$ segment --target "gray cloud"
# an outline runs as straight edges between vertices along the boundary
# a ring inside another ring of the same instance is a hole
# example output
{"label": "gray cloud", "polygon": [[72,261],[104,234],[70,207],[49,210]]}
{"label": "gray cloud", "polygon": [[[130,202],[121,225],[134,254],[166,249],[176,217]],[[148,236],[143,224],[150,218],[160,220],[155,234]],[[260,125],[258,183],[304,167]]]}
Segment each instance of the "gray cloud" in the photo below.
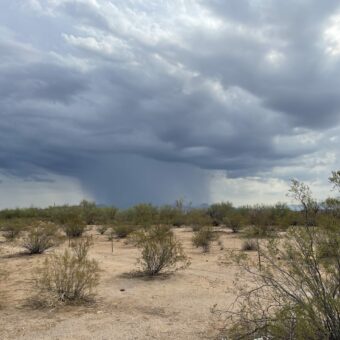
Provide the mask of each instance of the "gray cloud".
{"label": "gray cloud", "polygon": [[[310,179],[337,166],[339,121],[339,56],[328,51],[336,42],[326,39],[325,32],[338,8],[337,2],[289,2],[259,1],[253,2],[227,1],[174,2],[167,4],[100,0],[94,1],[66,0],[58,3],[46,1],[17,2],[9,9],[5,4],[0,5],[1,12],[7,12],[0,48],[0,113],[0,168],[7,173],[31,180],[45,180],[45,172],[74,177],[100,201],[126,205],[139,201],[165,202],[186,195],[190,201],[203,202],[213,197],[209,183],[214,172],[223,171],[230,178],[257,176],[286,178],[306,167],[304,177]],[[330,154],[325,163],[317,162],[326,153]],[[30,21],[35,39],[30,37]],[[41,24],[41,33],[37,29],[37,22]],[[47,40],[50,30],[52,41]],[[15,24],[23,18],[21,26]]]}

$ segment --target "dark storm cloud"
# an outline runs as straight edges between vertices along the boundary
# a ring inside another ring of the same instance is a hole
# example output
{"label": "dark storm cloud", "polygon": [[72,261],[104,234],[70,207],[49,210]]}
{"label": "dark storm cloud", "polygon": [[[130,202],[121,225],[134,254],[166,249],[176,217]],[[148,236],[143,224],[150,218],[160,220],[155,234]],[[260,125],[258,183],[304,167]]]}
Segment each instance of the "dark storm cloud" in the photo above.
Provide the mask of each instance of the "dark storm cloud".
{"label": "dark storm cloud", "polygon": [[[142,200],[164,202],[188,193],[188,198],[204,201],[209,192],[209,177],[212,171],[223,170],[231,177],[255,176],[282,167],[296,168],[302,159],[314,159],[326,151],[337,155],[336,140],[338,132],[340,101],[338,94],[340,69],[339,57],[327,53],[328,43],[323,34],[338,9],[337,2],[301,1],[297,2],[257,1],[176,1],[161,4],[157,2],[90,0],[84,1],[68,0],[57,2],[36,0],[27,2],[17,1],[11,8],[0,32],[5,32],[0,41],[0,113],[0,168],[10,174],[30,179],[45,180],[44,171],[78,178],[100,201],[115,200],[125,205]],[[32,20],[34,38],[24,31]],[[41,19],[41,35],[35,28]],[[24,17],[24,27],[15,24]],[[48,41],[49,29],[55,42]],[[0,10],[9,9],[2,4]]]}
{"label": "dark storm cloud", "polygon": [[41,62],[28,65],[15,65],[2,71],[2,76],[0,80],[0,87],[2,90],[0,94],[0,99],[7,100],[44,100],[54,102],[54,101],[68,103],[71,101],[72,97],[82,91],[87,87],[85,78],[74,71],[58,65]]}

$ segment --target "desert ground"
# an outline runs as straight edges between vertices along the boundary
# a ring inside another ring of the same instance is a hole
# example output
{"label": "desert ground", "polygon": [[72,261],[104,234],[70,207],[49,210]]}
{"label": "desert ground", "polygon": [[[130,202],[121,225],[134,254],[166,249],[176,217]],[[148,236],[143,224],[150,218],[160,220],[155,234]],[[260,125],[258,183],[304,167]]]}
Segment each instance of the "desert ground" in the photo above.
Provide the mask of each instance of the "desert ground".
{"label": "desert ground", "polygon": [[0,285],[2,296],[2,307],[0,311],[0,339],[114,339],[118,340],[137,339],[215,339],[218,333],[219,320],[211,310],[215,305],[222,309],[229,305],[234,299],[232,292],[228,291],[232,286],[237,268],[224,265],[220,262],[225,258],[227,249],[241,247],[242,239],[227,230],[221,231],[220,240],[224,247],[214,241],[209,253],[204,253],[199,249],[193,247],[191,242],[192,234],[191,228],[182,228],[174,229],[175,234],[182,243],[186,254],[191,262],[190,267],[170,275],[163,275],[151,279],[129,275],[136,269],[136,263],[140,251],[124,239],[114,240],[113,253],[107,236],[98,234],[93,226],[89,232],[95,239],[90,255],[98,261],[101,269],[101,276],[95,302],[84,306],[65,306],[45,308],[33,308],[30,298],[35,292],[33,277],[34,271],[51,252],[58,251],[67,246],[67,242],[57,248],[48,251],[44,254],[31,256],[20,254],[22,248],[7,242],[0,242],[0,265],[10,274]]}

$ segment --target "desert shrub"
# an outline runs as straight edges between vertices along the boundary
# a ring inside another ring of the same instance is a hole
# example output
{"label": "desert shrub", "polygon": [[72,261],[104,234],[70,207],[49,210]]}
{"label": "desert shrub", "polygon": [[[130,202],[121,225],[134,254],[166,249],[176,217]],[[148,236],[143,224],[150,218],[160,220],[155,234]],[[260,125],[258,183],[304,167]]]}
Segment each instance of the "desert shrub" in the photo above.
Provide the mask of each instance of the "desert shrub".
{"label": "desert shrub", "polygon": [[115,217],[118,210],[117,208],[113,207],[101,207],[97,206],[95,202],[91,202],[86,200],[82,200],[79,205],[79,207],[80,215],[82,219],[87,225],[104,224],[112,223]]}
{"label": "desert shrub", "polygon": [[116,236],[118,238],[125,238],[131,234],[136,228],[132,226],[128,225],[120,224],[121,225],[117,225],[113,227],[112,228],[112,236]]}
{"label": "desert shrub", "polygon": [[85,230],[86,226],[86,225],[82,219],[77,215],[73,215],[75,216],[71,216],[64,225],[64,230],[68,238],[74,238],[81,237]]}
{"label": "desert shrub", "polygon": [[174,221],[175,217],[175,208],[169,205],[164,205],[159,208],[159,223],[167,225],[172,225]]}
{"label": "desert shrub", "polygon": [[277,229],[273,226],[269,225],[252,225],[254,226],[249,226],[243,229],[242,232],[242,236],[246,238],[269,238],[276,237],[277,233]]}
{"label": "desert shrub", "polygon": [[95,223],[104,225],[111,224],[113,223],[117,215],[118,211],[119,210],[115,207],[97,207],[97,214],[95,219]]}
{"label": "desert shrub", "polygon": [[310,226],[316,226],[316,219],[318,212],[319,214],[320,207],[317,201],[312,197],[312,193],[308,185],[305,184],[294,179],[291,179],[291,186],[289,190],[289,196],[291,197],[301,205],[304,217],[304,221],[305,225]]}
{"label": "desert shrub", "polygon": [[[337,249],[339,245],[338,241],[339,241],[337,237],[333,238],[333,234],[338,234],[340,229],[340,221],[336,219],[332,216],[327,216],[329,217],[322,220],[323,225],[319,227],[318,238],[317,242],[314,246],[317,258],[321,261],[335,261],[339,253],[339,249]],[[340,258],[339,261],[340,264]]]}
{"label": "desert shrub", "polygon": [[206,209],[195,208],[189,209],[186,214],[186,224],[192,227],[194,229],[192,230],[197,230],[204,226],[210,226],[212,225],[212,221]]}
{"label": "desert shrub", "polygon": [[185,217],[183,211],[177,207],[172,206],[168,205],[164,205],[166,206],[161,206],[159,209],[159,223],[167,225],[172,225],[178,227],[179,227],[185,223]]}
{"label": "desert shrub", "polygon": [[46,250],[58,244],[59,240],[57,233],[57,228],[54,224],[50,223],[39,223],[29,229],[24,237],[22,242],[22,246],[27,250],[29,254],[41,254]]}
{"label": "desert shrub", "polygon": [[79,208],[78,206],[74,206],[62,205],[64,206],[49,207],[46,212],[48,216],[51,221],[57,224],[64,225],[76,216],[80,214]]}
{"label": "desert shrub", "polygon": [[176,227],[180,227],[185,224],[186,220],[184,204],[184,199],[177,199],[175,202],[174,208],[175,214],[174,220],[172,224]]}
{"label": "desert shrub", "polygon": [[159,219],[158,209],[150,204],[139,204],[131,208],[130,214],[132,215],[133,223],[136,225],[146,227],[146,226],[158,223]]}
{"label": "desert shrub", "polygon": [[82,200],[79,205],[81,212],[81,216],[84,221],[86,225],[91,225],[95,224],[96,219],[98,215],[98,211],[95,202],[91,202],[86,200]]}
{"label": "desert shrub", "polygon": [[275,236],[275,231],[277,230],[275,216],[274,218],[273,213],[272,207],[263,205],[255,205],[249,212],[249,221],[251,226],[250,228],[246,228],[245,233],[246,231],[246,237],[254,237],[263,238],[268,237]]}
{"label": "desert shrub", "polygon": [[250,240],[245,240],[242,244],[241,249],[244,251],[257,251],[258,249],[258,244],[256,240],[248,239]]}
{"label": "desert shrub", "polygon": [[37,287],[44,297],[45,294],[53,299],[66,303],[70,303],[88,300],[93,295],[94,289],[99,284],[99,267],[97,261],[89,259],[88,254],[89,249],[92,243],[90,239],[86,238],[72,244],[71,250],[67,249],[62,253],[50,255],[45,261],[43,265],[39,270],[37,274],[36,281]]}
{"label": "desert shrub", "polygon": [[338,198],[327,198],[323,204],[323,209],[326,214],[331,215],[335,218],[340,218],[340,199]]}
{"label": "desert shrub", "polygon": [[8,241],[12,241],[20,236],[21,232],[23,231],[25,226],[25,222],[21,219],[10,219],[1,223],[1,229],[3,233],[3,235]]}
{"label": "desert shrub", "polygon": [[0,218],[3,219],[18,219],[16,218],[33,219],[43,217],[44,213],[44,209],[43,209],[31,207],[29,208],[25,208],[5,209],[0,211]]}
{"label": "desert shrub", "polygon": [[249,211],[249,220],[250,226],[246,227],[243,231],[243,235],[247,238],[260,238],[275,237],[277,232],[276,223],[275,219],[272,213],[272,208],[268,206],[260,205],[254,205]]}
{"label": "desert shrub", "polygon": [[[261,268],[257,265],[258,259],[249,257],[243,253],[228,255],[228,259],[233,258],[232,264],[238,264],[241,271],[246,278],[243,283],[239,280],[237,299],[232,309],[225,311],[227,317],[225,329],[223,336],[229,339],[253,339],[257,338],[282,339],[338,339],[340,332],[340,273],[339,269],[340,249],[340,237],[338,232],[305,226],[297,228],[290,228],[279,245],[277,239],[270,239],[263,243],[258,251],[261,259]],[[325,261],[319,255],[319,246],[324,244],[325,240],[331,241],[332,247],[332,256]],[[250,288],[249,281],[253,282]]]}
{"label": "desert shrub", "polygon": [[227,216],[223,218],[223,221],[227,227],[231,229],[233,233],[236,233],[240,231],[240,230],[243,226],[244,221],[242,216],[241,215],[234,212],[235,213],[231,213]]}
{"label": "desert shrub", "polygon": [[149,276],[153,276],[158,274],[163,271],[172,271],[186,267],[189,263],[183,251],[182,245],[175,237],[173,233],[170,229],[159,226],[155,226],[135,232],[134,237],[135,244],[141,249],[141,257],[138,261],[144,273]]}
{"label": "desert shrub", "polygon": [[281,239],[273,238],[261,242],[261,247],[258,251],[257,259],[242,252],[229,252],[226,263],[239,266],[241,272],[237,277],[244,277],[244,281],[238,281],[238,293],[235,301],[231,308],[223,312],[225,322],[225,329],[220,336],[230,339],[295,339],[299,340],[306,339],[314,340],[325,339],[334,340],[339,339],[340,329],[340,244],[339,221],[333,219],[334,223],[326,226],[314,227],[308,225],[309,209],[308,205],[310,192],[306,186],[293,182],[292,187],[297,195],[302,195],[301,199],[305,200],[307,213],[304,226],[289,228]]}
{"label": "desert shrub", "polygon": [[204,252],[208,252],[210,249],[210,245],[212,241],[216,239],[216,235],[215,235],[213,230],[212,227],[203,227],[196,232],[195,231],[193,238],[192,237],[192,242],[195,247],[202,247],[202,248]]}
{"label": "desert shrub", "polygon": [[98,230],[99,234],[103,235],[105,234],[109,227],[108,225],[101,225],[97,227],[97,232]]}
{"label": "desert shrub", "polygon": [[224,222],[224,218],[232,212],[234,208],[233,207],[232,203],[228,202],[223,202],[219,203],[216,203],[211,205],[208,210],[207,212],[211,218],[214,225],[219,225],[223,223]]}

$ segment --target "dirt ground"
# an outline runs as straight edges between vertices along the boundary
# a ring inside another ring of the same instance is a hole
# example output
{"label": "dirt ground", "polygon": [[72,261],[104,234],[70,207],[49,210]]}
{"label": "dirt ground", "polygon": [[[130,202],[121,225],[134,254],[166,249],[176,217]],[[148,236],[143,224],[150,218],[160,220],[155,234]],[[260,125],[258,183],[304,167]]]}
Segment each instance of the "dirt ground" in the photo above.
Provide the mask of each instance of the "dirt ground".
{"label": "dirt ground", "polygon": [[139,250],[122,240],[115,240],[113,254],[111,250],[111,243],[106,236],[93,232],[95,241],[90,256],[97,259],[102,270],[100,284],[97,290],[96,302],[88,306],[72,306],[44,309],[33,309],[26,300],[34,294],[34,286],[32,282],[32,273],[48,254],[67,246],[67,243],[42,255],[28,256],[17,255],[23,249],[5,242],[0,243],[0,266],[8,272],[9,276],[0,283],[1,298],[3,306],[0,310],[0,339],[113,339],[117,340],[138,339],[214,339],[217,333],[216,318],[210,309],[215,305],[219,308],[227,307],[234,297],[227,291],[233,284],[236,268],[221,265],[221,259],[225,258],[226,248],[240,248],[242,240],[228,231],[220,232],[224,250],[215,241],[209,253],[203,254],[201,250],[193,247],[191,243],[192,233],[190,228],[173,229],[177,237],[182,241],[185,251],[191,262],[190,267],[172,275],[153,279],[131,277],[127,274],[136,269],[136,261],[139,255]]}

